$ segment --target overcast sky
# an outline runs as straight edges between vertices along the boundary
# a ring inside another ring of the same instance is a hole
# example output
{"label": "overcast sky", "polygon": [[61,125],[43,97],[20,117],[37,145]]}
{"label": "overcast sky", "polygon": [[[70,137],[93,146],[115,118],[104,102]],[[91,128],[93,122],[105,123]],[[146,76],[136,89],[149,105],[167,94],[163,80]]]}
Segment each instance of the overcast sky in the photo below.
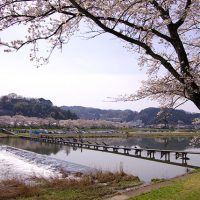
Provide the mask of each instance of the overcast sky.
{"label": "overcast sky", "polygon": [[[132,52],[128,52],[120,41],[107,35],[103,35],[90,40],[86,40],[78,37],[73,37],[68,44],[65,45],[62,51],[55,51],[50,59],[50,63],[39,68],[36,68],[33,63],[29,61],[29,51],[28,47],[23,49],[16,53],[5,53],[0,49],[0,58],[1,62],[0,69],[1,76],[0,83],[0,96],[9,94],[10,93],[15,93],[26,97],[43,98],[51,100],[54,105],[60,106],[64,105],[71,106],[75,105],[80,106],[93,107],[107,109],[129,109],[139,111],[142,109],[149,107],[158,107],[159,103],[145,100],[134,102],[108,102],[108,97],[116,97],[122,94],[130,94],[135,92],[141,85],[141,81],[145,79],[145,71],[140,71],[137,65],[137,56]],[[192,112],[199,112],[197,108],[191,103],[189,103],[179,108]]]}

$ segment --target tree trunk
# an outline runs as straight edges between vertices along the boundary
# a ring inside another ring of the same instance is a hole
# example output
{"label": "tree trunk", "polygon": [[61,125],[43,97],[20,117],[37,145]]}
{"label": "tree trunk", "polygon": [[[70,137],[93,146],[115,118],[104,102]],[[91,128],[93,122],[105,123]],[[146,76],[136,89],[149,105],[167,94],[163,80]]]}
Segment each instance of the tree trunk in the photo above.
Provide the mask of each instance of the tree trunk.
{"label": "tree trunk", "polygon": [[190,96],[190,100],[196,105],[199,110],[200,110],[200,92],[198,93],[192,92],[194,93]]}

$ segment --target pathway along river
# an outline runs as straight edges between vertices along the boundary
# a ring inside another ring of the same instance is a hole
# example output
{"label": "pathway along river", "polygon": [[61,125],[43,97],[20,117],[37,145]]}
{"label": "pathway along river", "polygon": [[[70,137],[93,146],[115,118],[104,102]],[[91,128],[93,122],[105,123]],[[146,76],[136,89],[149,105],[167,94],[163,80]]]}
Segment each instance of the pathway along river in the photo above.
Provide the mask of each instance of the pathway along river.
{"label": "pathway along river", "polygon": [[[160,178],[170,178],[184,174],[191,170],[186,167],[183,167],[160,163],[158,162],[145,160],[138,158],[128,157],[120,155],[109,153],[90,150],[82,149],[74,149],[68,146],[37,142],[26,140],[19,139],[15,138],[4,138],[0,140],[0,145],[7,145],[30,151],[41,154],[47,155],[54,158],[75,163],[102,170],[107,170],[114,171],[118,170],[122,167],[125,172],[131,174],[138,176],[142,180],[150,183],[151,179]],[[200,152],[200,144],[192,145],[191,142],[192,138],[150,138],[141,138],[134,138],[122,139],[123,138],[107,139],[109,138],[104,139],[92,140],[94,142],[105,142],[111,145],[121,145],[129,147],[136,147],[158,149],[167,149],[178,150],[195,151]],[[190,155],[189,157],[188,164],[198,166],[200,166],[200,155]],[[177,162],[181,162],[181,160]]]}

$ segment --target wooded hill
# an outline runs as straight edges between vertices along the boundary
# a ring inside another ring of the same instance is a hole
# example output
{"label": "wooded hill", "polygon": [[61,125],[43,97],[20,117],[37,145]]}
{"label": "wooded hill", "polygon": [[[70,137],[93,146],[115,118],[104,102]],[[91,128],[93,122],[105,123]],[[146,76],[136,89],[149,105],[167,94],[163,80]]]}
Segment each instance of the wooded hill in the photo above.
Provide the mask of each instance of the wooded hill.
{"label": "wooded hill", "polygon": [[13,93],[8,95],[0,97],[0,116],[5,115],[11,116],[16,115],[21,115],[31,117],[35,117],[44,118],[51,117],[55,119],[64,119],[62,120],[71,119],[78,119],[77,115],[72,112],[68,110],[64,110],[58,107],[54,106],[50,100],[46,100],[42,98],[37,98],[39,99],[33,98],[27,98],[20,96],[17,95]]}
{"label": "wooded hill", "polygon": [[161,115],[157,115],[160,111],[160,109],[158,108],[154,108],[152,107],[144,109],[139,112],[134,111],[130,110],[105,110],[94,108],[90,108],[78,106],[74,106],[70,107],[68,106],[64,106],[61,108],[65,110],[69,110],[72,112],[76,113],[79,118],[82,119],[97,119],[120,122],[129,122],[134,121],[141,120],[144,125],[149,125],[162,123],[167,124],[165,123],[172,124],[177,124],[181,122],[188,125],[192,124],[192,121],[196,118],[200,118],[200,113],[190,113],[183,110],[174,110],[170,109],[166,110],[166,112]]}
{"label": "wooded hill", "polygon": [[157,108],[148,108],[144,109],[139,112],[134,111],[130,110],[106,110],[95,108],[76,106],[64,106],[60,107],[54,106],[52,102],[43,98],[28,98],[17,95],[13,93],[8,95],[0,97],[0,116],[7,115],[12,116],[17,115],[21,115],[31,117],[46,118],[51,117],[55,119],[63,120],[70,119],[77,119],[104,120],[116,122],[130,122],[141,121],[144,125],[163,124],[170,124],[175,125],[179,123],[182,123],[186,125],[191,125],[193,120],[196,118],[200,118],[200,113],[190,113],[183,110],[165,110],[164,114],[158,115],[161,109]]}
{"label": "wooded hill", "polygon": [[87,107],[75,106],[69,107],[71,106],[62,106],[64,107],[60,107],[65,110],[69,110],[77,114],[77,115],[80,119],[99,120],[99,119],[104,120],[121,122],[125,122],[132,121],[136,117],[138,113],[134,111],[128,110],[123,110],[125,111],[119,110],[106,110],[95,108]]}

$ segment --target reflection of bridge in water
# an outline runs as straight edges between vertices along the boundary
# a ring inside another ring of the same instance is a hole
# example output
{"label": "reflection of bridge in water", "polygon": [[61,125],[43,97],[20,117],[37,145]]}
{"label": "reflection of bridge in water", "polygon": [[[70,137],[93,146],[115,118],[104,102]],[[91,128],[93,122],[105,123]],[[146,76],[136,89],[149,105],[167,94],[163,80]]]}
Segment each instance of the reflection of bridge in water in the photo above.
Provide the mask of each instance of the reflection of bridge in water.
{"label": "reflection of bridge in water", "polygon": [[189,155],[196,154],[200,155],[200,152],[199,152],[172,150],[151,149],[145,148],[131,147],[121,146],[109,145],[103,142],[101,143],[94,142],[94,143],[87,141],[75,139],[64,139],[60,137],[43,136],[37,137],[28,137],[22,136],[19,138],[25,139],[42,142],[49,143],[65,145],[73,147],[73,149],[79,148],[100,151],[110,153],[137,158],[153,161],[180,166],[182,166],[190,168],[200,168],[200,166],[190,165],[187,164],[187,161],[191,159],[187,157]]}

